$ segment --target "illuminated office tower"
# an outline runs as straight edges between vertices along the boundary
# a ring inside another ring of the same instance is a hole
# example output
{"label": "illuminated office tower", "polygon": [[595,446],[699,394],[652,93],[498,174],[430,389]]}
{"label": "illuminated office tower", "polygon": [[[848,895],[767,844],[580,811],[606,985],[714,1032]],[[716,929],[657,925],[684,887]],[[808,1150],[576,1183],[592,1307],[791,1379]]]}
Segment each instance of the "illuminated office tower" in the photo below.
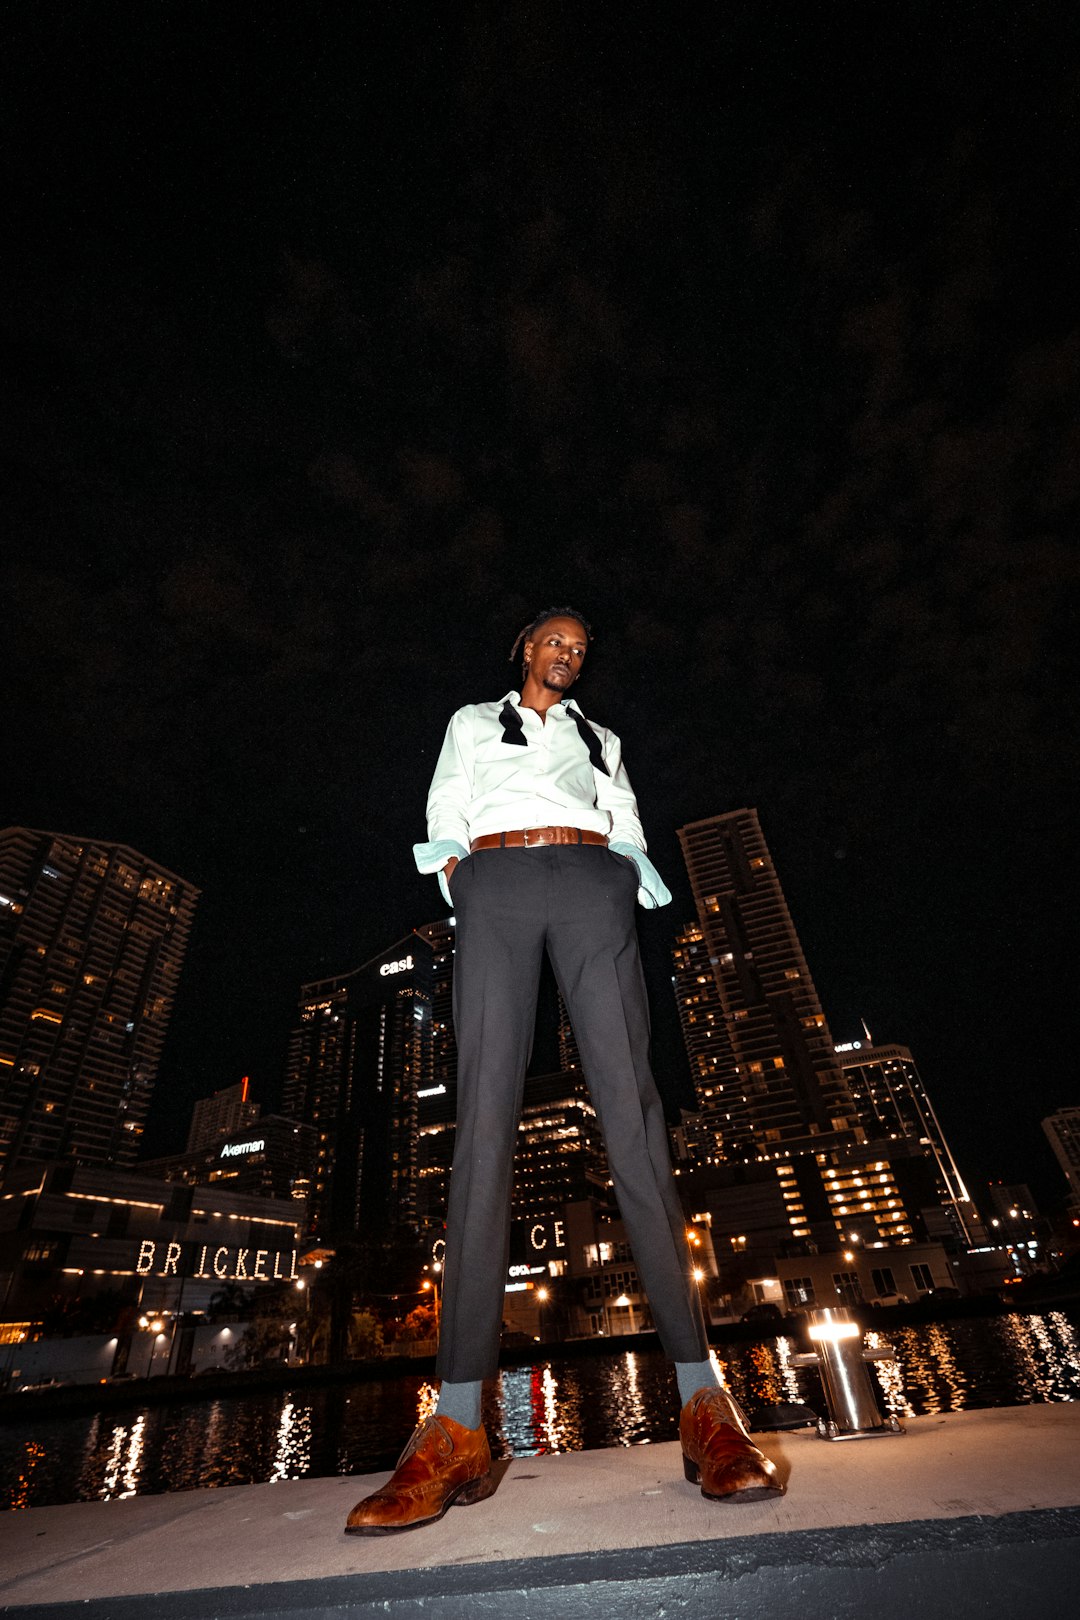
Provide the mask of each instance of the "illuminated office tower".
{"label": "illuminated office tower", "polygon": [[[868,1041],[844,1043],[836,1048],[865,1136],[875,1142],[905,1140],[916,1145],[935,1165],[938,1209],[952,1213],[957,1235],[970,1242],[978,1235],[974,1229],[979,1220],[909,1048],[898,1045],[875,1045]],[[934,1236],[934,1212],[928,1207],[924,1212],[925,1223]]]}
{"label": "illuminated office tower", "polygon": [[746,1159],[754,1154],[749,1114],[741,1080],[737,1073],[726,1028],[722,1001],[700,925],[687,924],[677,938],[673,951],[675,996],[698,1105],[697,1111],[686,1118],[680,1130],[689,1163],[701,1166]]}
{"label": "illuminated office tower", "polygon": [[260,1118],[260,1105],[249,1098],[249,1077],[245,1076],[237,1084],[195,1101],[187,1142],[187,1152],[193,1152],[216,1142],[226,1136],[240,1131]]}
{"label": "illuminated office tower", "polygon": [[1080,1107],[1067,1107],[1059,1110],[1042,1121],[1042,1127],[1068,1183],[1071,1197],[1070,1202],[1080,1202]]}
{"label": "illuminated office tower", "polygon": [[515,1220],[531,1220],[563,1214],[565,1205],[591,1197],[610,1202],[607,1165],[596,1115],[580,1071],[527,1077],[514,1161],[513,1216]]}
{"label": "illuminated office tower", "polygon": [[564,1072],[582,1072],[581,1059],[569,1014],[561,992],[557,992],[557,1038],[559,1067]]}
{"label": "illuminated office tower", "polygon": [[420,962],[421,983],[431,1007],[430,1050],[422,1086],[418,1090],[415,1200],[417,1225],[422,1233],[440,1232],[445,1224],[451,1166],[456,1137],[457,1054],[452,1018],[452,996],[455,938],[452,918],[421,926],[416,932],[430,949]]}
{"label": "illuminated office tower", "polygon": [[237,1191],[307,1203],[312,1178],[311,1173],[317,1147],[317,1134],[313,1128],[280,1115],[262,1115],[256,1121],[177,1154],[142,1162],[137,1166],[138,1174],[196,1186],[227,1184]]}
{"label": "illuminated office tower", "polygon": [[0,832],[0,1174],[26,1161],[66,1159],[78,1164],[132,1165],[137,1157],[199,892],[194,886],[126,845],[13,826]]}
{"label": "illuminated office tower", "polygon": [[679,830],[709,967],[714,976],[731,1055],[730,1066],[717,1065],[724,1085],[743,1095],[751,1153],[761,1158],[819,1149],[823,1138],[852,1140],[858,1124],[855,1111],[782,889],[754,809],[742,809],[689,824]]}
{"label": "illuminated office tower", "polygon": [[429,1220],[429,1178],[421,1178],[421,1132],[430,1124],[444,1124],[453,1104],[452,1032],[448,1023],[452,947],[448,925],[436,924],[408,935],[355,971],[302,986],[297,1021],[288,1043],[283,1114],[316,1128],[318,1141],[309,1205],[312,1234],[322,1235],[398,1227],[415,1231]]}

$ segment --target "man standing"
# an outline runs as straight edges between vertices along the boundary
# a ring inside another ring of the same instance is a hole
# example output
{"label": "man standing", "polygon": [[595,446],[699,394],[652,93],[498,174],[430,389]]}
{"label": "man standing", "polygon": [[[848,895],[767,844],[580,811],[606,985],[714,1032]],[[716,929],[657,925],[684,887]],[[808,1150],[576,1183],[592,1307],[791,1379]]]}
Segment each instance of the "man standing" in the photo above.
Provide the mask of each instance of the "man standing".
{"label": "man standing", "polygon": [[523,686],[501,700],[466,706],[452,717],[428,797],[429,842],[414,848],[419,870],[438,874],[456,915],[454,1019],[458,1053],[458,1117],[448,1219],[437,1374],[442,1381],[436,1412],[416,1429],[390,1482],[352,1510],[346,1530],[367,1535],[412,1528],[438,1520],[450,1505],[477,1502],[494,1491],[488,1442],[480,1418],[482,1381],[496,1374],[509,1248],[512,1167],[543,954],[546,949],[571,1020],[605,1145],[619,1208],[661,1341],[675,1366],[683,1407],[680,1429],[686,1475],[710,1498],[739,1502],[781,1492],[774,1467],[749,1440],[739,1408],[719,1384],[711,1364],[680,1206],[672,1178],[663,1112],[649,1064],[649,1018],[634,921],[635,900],[652,909],[671,897],[648,857],[638,811],[615,734],[586,720],[569,694],[580,674],[589,643],[589,626],[572,608],[552,608],[540,614],[521,632],[510,658],[524,645]]}

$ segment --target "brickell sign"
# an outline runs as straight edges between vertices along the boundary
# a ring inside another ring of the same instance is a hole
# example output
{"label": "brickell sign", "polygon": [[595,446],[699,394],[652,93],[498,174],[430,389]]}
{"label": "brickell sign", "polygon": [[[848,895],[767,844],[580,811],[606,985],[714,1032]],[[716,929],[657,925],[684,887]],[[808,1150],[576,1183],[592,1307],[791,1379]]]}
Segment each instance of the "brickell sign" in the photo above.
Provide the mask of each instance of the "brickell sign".
{"label": "brickell sign", "polygon": [[136,1275],[243,1282],[297,1281],[297,1250],[286,1251],[238,1247],[190,1244],[143,1239],[140,1244],[135,1269]]}

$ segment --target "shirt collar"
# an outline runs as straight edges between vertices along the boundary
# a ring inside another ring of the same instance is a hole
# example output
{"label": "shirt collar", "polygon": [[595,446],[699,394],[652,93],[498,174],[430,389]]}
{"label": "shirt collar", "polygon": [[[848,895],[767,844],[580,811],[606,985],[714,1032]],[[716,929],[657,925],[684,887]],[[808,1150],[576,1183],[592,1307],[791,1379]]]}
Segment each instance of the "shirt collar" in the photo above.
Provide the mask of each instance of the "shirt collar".
{"label": "shirt collar", "polygon": [[[548,712],[560,707],[566,710],[571,710],[578,714],[583,714],[574,699],[569,696],[559,700]],[[512,689],[499,700],[500,704],[510,701],[515,707],[524,712],[521,697],[520,691]],[[526,712],[536,712],[530,710]]]}

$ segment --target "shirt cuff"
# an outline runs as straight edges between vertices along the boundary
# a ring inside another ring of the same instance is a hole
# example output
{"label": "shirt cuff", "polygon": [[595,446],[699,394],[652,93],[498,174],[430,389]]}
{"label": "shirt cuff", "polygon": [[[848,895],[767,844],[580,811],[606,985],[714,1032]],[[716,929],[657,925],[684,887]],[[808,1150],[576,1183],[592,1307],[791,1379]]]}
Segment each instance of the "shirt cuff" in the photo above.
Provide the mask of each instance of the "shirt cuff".
{"label": "shirt cuff", "polygon": [[426,875],[441,870],[450,858],[457,857],[460,861],[468,858],[470,851],[457,840],[446,838],[413,845],[414,860],[418,871]]}
{"label": "shirt cuff", "polygon": [[618,854],[632,861],[637,871],[639,883],[637,901],[644,909],[656,909],[670,903],[672,896],[650,859],[640,848],[626,842],[611,842],[608,847]]}
{"label": "shirt cuff", "polygon": [[440,891],[448,906],[454,907],[443,869],[450,858],[457,857],[459,862],[469,858],[470,851],[455,839],[439,839],[424,843],[418,843],[413,846],[414,859],[418,870],[426,875],[437,871]]}

